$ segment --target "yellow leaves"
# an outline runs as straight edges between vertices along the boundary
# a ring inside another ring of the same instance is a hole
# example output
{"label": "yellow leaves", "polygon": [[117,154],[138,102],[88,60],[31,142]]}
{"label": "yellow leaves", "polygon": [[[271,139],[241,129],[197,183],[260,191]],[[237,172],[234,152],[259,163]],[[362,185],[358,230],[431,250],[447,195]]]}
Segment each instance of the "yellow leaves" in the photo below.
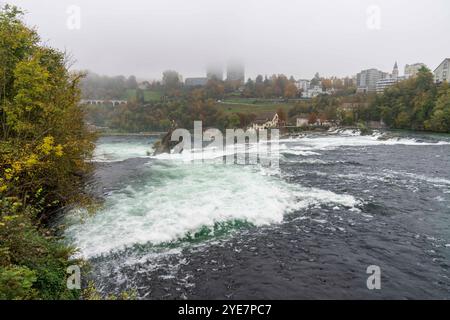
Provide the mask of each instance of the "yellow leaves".
{"label": "yellow leaves", "polygon": [[38,149],[42,154],[47,155],[48,155],[53,152],[57,157],[62,157],[64,153],[63,154],[63,149],[62,145],[58,144],[59,145],[55,145],[54,139],[52,136],[48,136],[43,139],[43,143],[38,147]]}
{"label": "yellow leaves", "polygon": [[9,222],[14,220],[20,217],[17,215],[6,215],[8,216],[4,216],[3,219],[4,222]]}
{"label": "yellow leaves", "polygon": [[9,168],[4,170],[4,174],[5,180],[10,181],[13,177],[12,169]]}
{"label": "yellow leaves", "polygon": [[62,145],[57,145],[55,148],[55,155],[58,157],[62,157],[64,155],[63,150],[63,149]]}
{"label": "yellow leaves", "polygon": [[48,155],[52,151],[54,143],[54,139],[52,136],[48,136],[43,139],[43,143],[37,148],[45,155]]}
{"label": "yellow leaves", "polygon": [[34,150],[36,152],[31,152],[30,155],[23,155],[21,160],[16,161],[11,163],[10,168],[5,170],[5,172],[9,177],[14,174],[20,173],[22,171],[26,168],[28,169],[33,167],[39,164],[44,161],[47,156],[54,155],[61,158],[64,154],[62,144],[55,145],[54,139],[52,136],[48,136],[43,139],[41,144]]}
{"label": "yellow leaves", "polygon": [[56,161],[56,158],[60,158],[65,155],[64,148],[61,144],[56,144],[53,136],[48,136],[43,138],[41,142],[34,148],[30,145],[24,145],[21,149],[22,153],[15,156],[16,157],[5,158],[4,169],[0,171],[0,193],[3,193],[11,189],[11,187],[23,180],[36,175],[38,170],[53,166]]}
{"label": "yellow leaves", "polygon": [[39,162],[38,158],[36,154],[31,154],[31,155],[25,162],[25,166],[29,168],[35,166]]}
{"label": "yellow leaves", "polygon": [[12,164],[12,169],[16,172],[20,172],[22,170],[22,166],[20,162],[16,162]]}

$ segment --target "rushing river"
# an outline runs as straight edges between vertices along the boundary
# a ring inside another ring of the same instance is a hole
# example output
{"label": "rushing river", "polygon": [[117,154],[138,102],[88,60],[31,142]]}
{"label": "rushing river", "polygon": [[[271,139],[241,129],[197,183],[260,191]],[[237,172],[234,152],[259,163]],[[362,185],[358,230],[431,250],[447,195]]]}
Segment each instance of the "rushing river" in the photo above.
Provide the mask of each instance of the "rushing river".
{"label": "rushing river", "polygon": [[[95,157],[96,169],[90,188],[105,199],[104,206],[94,215],[90,216],[74,211],[66,215],[66,238],[79,249],[79,254],[91,262],[89,277],[104,294],[134,289],[141,299],[238,299],[261,298],[281,299],[414,298],[450,298],[450,136],[397,133],[398,137],[383,138],[383,134],[364,136],[351,132],[334,132],[280,140],[280,169],[272,170],[259,166],[226,165],[214,158],[199,164],[188,161],[189,157],[148,156],[153,141],[148,137],[103,137],[98,143]],[[368,290],[366,269],[372,264],[381,268],[381,290]]]}

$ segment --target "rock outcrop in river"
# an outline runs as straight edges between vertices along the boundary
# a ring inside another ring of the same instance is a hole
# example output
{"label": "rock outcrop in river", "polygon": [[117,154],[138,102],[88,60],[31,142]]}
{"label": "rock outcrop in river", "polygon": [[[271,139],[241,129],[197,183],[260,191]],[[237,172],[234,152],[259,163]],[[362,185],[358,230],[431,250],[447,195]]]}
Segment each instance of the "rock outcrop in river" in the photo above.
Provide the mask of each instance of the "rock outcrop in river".
{"label": "rock outcrop in river", "polygon": [[173,132],[177,129],[177,124],[173,121],[172,126],[162,139],[156,142],[153,147],[154,147],[154,153],[152,154],[157,155],[167,153],[171,153],[171,151],[174,147],[180,143],[179,141],[173,141],[171,140]]}

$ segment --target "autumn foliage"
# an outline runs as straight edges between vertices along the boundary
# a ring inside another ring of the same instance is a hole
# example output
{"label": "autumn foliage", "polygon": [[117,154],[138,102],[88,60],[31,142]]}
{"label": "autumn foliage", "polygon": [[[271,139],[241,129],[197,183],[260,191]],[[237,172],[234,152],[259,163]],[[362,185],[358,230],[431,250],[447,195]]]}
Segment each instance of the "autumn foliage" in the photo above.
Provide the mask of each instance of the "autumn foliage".
{"label": "autumn foliage", "polygon": [[22,13],[15,7],[5,6],[0,12],[0,299],[66,299],[76,297],[77,293],[67,291],[65,283],[65,267],[69,262],[70,250],[54,238],[52,231],[45,228],[46,222],[58,209],[71,204],[89,200],[82,192],[83,177],[89,170],[88,160],[92,152],[94,137],[87,130],[83,121],[83,111],[78,107],[79,95],[78,83],[81,75],[68,72],[66,56],[57,50],[41,45],[36,31],[24,25],[21,19]]}

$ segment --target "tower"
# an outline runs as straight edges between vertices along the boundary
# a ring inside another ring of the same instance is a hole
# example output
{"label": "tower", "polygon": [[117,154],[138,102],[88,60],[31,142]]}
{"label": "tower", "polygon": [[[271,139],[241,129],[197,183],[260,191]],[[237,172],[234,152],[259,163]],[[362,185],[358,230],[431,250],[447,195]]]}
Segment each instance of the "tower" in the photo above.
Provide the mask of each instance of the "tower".
{"label": "tower", "polygon": [[245,82],[245,68],[243,64],[239,62],[235,61],[233,61],[228,64],[227,73],[227,81],[240,82],[241,84]]}
{"label": "tower", "polygon": [[396,61],[393,69],[392,76],[394,78],[398,78],[399,74],[399,71],[397,62]]}

